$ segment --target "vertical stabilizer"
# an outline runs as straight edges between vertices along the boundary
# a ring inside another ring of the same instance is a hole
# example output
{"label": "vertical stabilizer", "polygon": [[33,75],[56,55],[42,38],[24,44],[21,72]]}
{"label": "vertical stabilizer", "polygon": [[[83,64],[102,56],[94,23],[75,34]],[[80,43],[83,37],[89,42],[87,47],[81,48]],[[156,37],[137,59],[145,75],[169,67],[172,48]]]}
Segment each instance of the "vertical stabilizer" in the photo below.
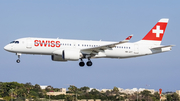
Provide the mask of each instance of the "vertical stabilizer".
{"label": "vertical stabilizer", "polygon": [[164,18],[163,18],[159,20],[156,24],[146,35],[140,42],[147,42],[151,41],[153,43],[154,42],[159,44],[160,45],[164,34],[165,32],[166,27],[169,20],[170,19]]}

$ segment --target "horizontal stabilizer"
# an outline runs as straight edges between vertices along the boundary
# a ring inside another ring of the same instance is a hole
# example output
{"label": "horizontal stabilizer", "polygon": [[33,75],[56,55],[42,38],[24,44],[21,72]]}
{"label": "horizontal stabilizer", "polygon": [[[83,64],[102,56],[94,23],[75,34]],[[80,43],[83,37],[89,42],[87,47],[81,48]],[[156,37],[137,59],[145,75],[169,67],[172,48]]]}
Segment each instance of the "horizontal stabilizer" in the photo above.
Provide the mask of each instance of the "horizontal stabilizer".
{"label": "horizontal stabilizer", "polygon": [[176,45],[168,45],[166,46],[162,46],[150,48],[151,49],[159,49],[168,47],[172,47]]}

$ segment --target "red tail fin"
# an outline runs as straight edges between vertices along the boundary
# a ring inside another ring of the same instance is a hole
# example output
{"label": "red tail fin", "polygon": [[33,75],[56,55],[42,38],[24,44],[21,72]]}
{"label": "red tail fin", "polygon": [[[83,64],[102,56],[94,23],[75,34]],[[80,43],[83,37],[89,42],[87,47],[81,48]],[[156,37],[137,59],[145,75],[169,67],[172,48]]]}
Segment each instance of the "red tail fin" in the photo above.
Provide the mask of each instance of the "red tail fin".
{"label": "red tail fin", "polygon": [[158,41],[162,41],[163,36],[167,25],[169,19],[163,18],[164,19],[160,19],[157,23],[148,33],[142,40],[147,40]]}

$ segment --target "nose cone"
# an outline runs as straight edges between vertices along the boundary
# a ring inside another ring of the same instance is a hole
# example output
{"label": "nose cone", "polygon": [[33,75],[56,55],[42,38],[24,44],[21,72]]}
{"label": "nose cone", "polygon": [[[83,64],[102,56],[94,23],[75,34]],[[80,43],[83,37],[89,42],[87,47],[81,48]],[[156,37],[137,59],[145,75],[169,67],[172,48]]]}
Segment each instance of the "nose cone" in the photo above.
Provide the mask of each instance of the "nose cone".
{"label": "nose cone", "polygon": [[3,50],[10,51],[10,47],[11,46],[7,45],[3,48],[5,49]]}

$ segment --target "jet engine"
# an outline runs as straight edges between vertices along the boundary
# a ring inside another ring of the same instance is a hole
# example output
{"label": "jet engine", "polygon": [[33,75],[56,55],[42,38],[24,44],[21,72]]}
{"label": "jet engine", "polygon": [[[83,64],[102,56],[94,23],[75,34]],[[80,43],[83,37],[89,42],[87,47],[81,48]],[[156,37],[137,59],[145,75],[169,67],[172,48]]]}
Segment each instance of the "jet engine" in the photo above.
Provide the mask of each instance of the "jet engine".
{"label": "jet engine", "polygon": [[51,55],[51,59],[54,61],[62,61],[66,62],[68,60],[64,60],[62,57],[62,55]]}
{"label": "jet engine", "polygon": [[82,57],[82,53],[81,55],[80,50],[69,50],[65,49],[67,50],[58,50],[53,52],[54,56],[53,54],[51,57],[53,61],[77,61]]}
{"label": "jet engine", "polygon": [[62,57],[64,60],[77,61],[79,60],[81,54],[79,50],[63,50],[62,53]]}

